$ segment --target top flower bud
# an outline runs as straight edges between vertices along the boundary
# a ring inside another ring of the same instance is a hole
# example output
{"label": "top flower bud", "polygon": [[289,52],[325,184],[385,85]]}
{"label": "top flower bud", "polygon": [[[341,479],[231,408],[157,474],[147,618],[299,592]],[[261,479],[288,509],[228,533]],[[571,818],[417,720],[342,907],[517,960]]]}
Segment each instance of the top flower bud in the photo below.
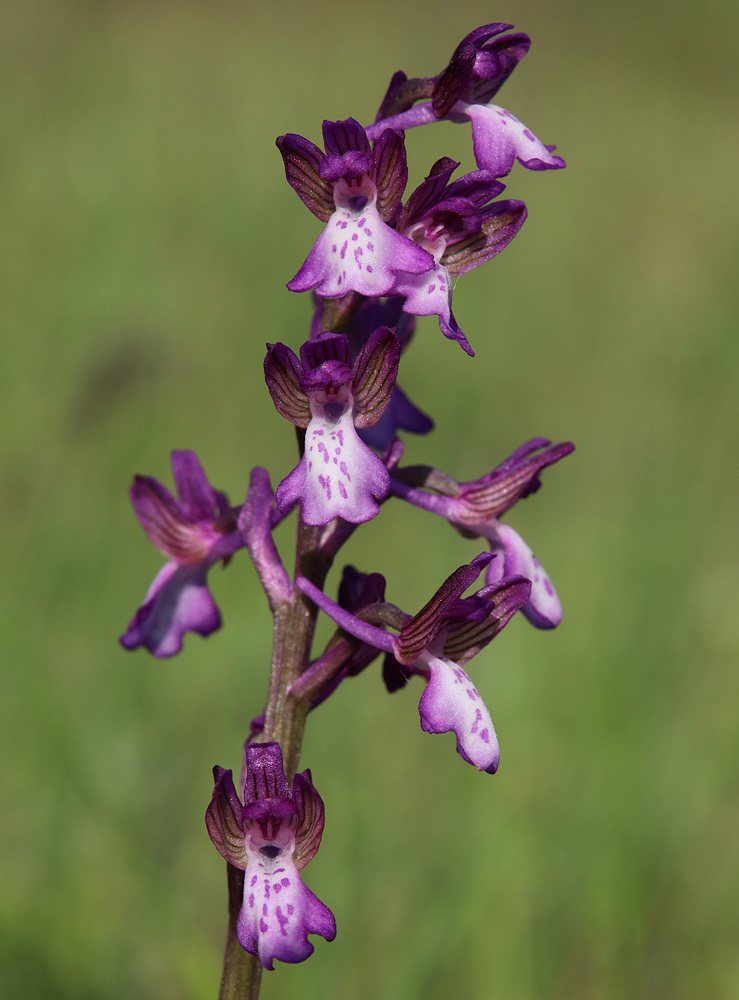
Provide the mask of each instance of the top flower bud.
{"label": "top flower bud", "polygon": [[435,265],[432,255],[390,226],[397,216],[407,180],[407,165],[402,134],[391,129],[383,130],[372,150],[364,129],[352,117],[343,121],[322,123],[326,153],[300,135],[288,134],[277,139],[277,145],[283,157],[287,180],[307,207],[327,225],[300,269],[287,286],[292,291],[315,290],[321,297],[336,298],[352,291],[368,296],[395,294],[399,274],[423,274]]}

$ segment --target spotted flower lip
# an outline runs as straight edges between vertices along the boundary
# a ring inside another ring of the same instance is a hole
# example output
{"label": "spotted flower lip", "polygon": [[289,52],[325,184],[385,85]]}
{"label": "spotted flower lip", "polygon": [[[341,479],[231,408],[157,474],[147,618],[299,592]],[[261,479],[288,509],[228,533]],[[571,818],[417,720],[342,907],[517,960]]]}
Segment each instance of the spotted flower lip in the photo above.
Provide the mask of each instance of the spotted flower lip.
{"label": "spotted flower lip", "polygon": [[242,948],[259,959],[266,969],[272,970],[275,959],[289,963],[303,962],[314,950],[307,936],[315,933],[332,942],[337,932],[333,913],[305,885],[298,873],[315,855],[320,845],[324,824],[324,804],[313,785],[309,769],[297,775],[291,785],[284,773],[282,751],[278,742],[246,745],[242,803],[234,787],[232,771],[214,767],[215,788],[205,816],[207,829],[215,847],[228,863],[244,871],[244,895],[237,923],[237,938]]}
{"label": "spotted flower lip", "polygon": [[455,732],[459,756],[480,770],[495,774],[499,761],[498,741],[488,710],[463,665],[494,638],[530,596],[531,581],[516,575],[508,576],[466,598],[460,597],[494,557],[489,553],[482,553],[471,562],[451,574],[421,611],[411,617],[395,610],[398,635],[393,635],[342,608],[304,577],[297,577],[295,584],[346,632],[372,647],[383,651],[408,672],[422,675],[428,681],[418,707],[422,728],[429,733]]}
{"label": "spotted flower lip", "polygon": [[570,442],[555,444],[544,438],[534,438],[518,448],[502,463],[480,479],[461,484],[435,469],[416,467],[396,470],[390,484],[393,495],[445,518],[468,536],[486,538],[496,556],[487,571],[486,581],[490,586],[511,574],[526,576],[532,582],[531,595],[520,610],[531,624],[541,629],[552,629],[561,622],[563,614],[560,600],[548,575],[528,545],[513,528],[498,519],[519,500],[537,491],[541,487],[540,472],[574,451],[574,445]]}
{"label": "spotted flower lip", "polygon": [[393,129],[377,131],[375,147],[371,148],[364,129],[350,117],[343,121],[323,121],[325,153],[305,138],[291,133],[280,137],[276,141],[284,160],[287,180],[306,205],[326,226],[302,266],[286,287],[297,292],[313,289],[323,298],[340,297],[351,291],[367,296],[394,295],[399,273],[419,274],[433,266],[433,258],[425,250],[392,228],[407,180],[407,169],[403,136]]}
{"label": "spotted flower lip", "polygon": [[277,506],[284,513],[299,502],[303,521],[311,525],[324,525],[338,517],[355,524],[367,521],[375,516],[388,491],[389,475],[384,463],[358,436],[357,430],[373,426],[387,407],[395,385],[401,344],[393,331],[381,326],[372,334],[352,364],[347,336],[339,334],[325,333],[303,344],[300,360],[284,344],[270,345],[265,362],[265,379],[278,412],[306,431],[304,452],[297,466],[279,485],[276,492]]}
{"label": "spotted flower lip", "polygon": [[207,571],[218,561],[227,559],[245,543],[236,527],[236,512],[229,505],[227,497],[211,487],[195,453],[191,451],[172,451],[172,468],[179,499],[175,499],[166,487],[153,478],[137,476],[131,488],[131,500],[136,515],[150,540],[169,559],[152,582],[143,602],[120,639],[121,646],[130,650],[143,646],[156,656],[164,659],[181,651],[185,632],[190,631],[206,636],[221,626],[220,613],[207,585]]}

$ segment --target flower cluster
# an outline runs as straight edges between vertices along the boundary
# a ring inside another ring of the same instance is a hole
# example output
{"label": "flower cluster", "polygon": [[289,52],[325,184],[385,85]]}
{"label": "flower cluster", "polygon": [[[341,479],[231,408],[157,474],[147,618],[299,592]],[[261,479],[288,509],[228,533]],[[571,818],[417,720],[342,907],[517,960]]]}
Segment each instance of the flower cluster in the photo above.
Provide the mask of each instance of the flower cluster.
{"label": "flower cluster", "polygon": [[[507,110],[490,102],[528,50],[529,38],[504,24],[489,24],[467,34],[438,75],[421,79],[395,73],[374,122],[363,127],[356,118],[323,122],[323,148],[292,132],[277,139],[288,183],[324,227],[287,286],[292,292],[312,291],[314,304],[309,336],[296,352],[284,343],[268,344],[263,369],[274,409],[298,431],[299,459],[273,489],[267,469],[253,468],[245,503],[234,507],[210,485],[193,452],[172,452],[177,499],[155,479],[137,476],[130,492],[134,510],[148,537],[168,558],[120,641],[127,650],[143,646],[162,659],[180,652],[186,631],[207,636],[221,625],[221,617],[207,583],[208,569],[244,548],[249,552],[274,618],[274,644],[267,704],[250,726],[239,798],[230,771],[215,767],[215,787],[205,821],[211,838],[230,870],[244,873],[231,930],[241,949],[272,970],[274,959],[299,963],[313,951],[309,933],[333,940],[336,930],[332,913],[303,883],[298,872],[319,850],[325,811],[308,771],[296,774],[305,717],[341,686],[382,656],[382,679],[391,693],[418,677],[422,687],[418,709],[422,730],[432,734],[453,733],[460,758],[482,772],[496,773],[500,748],[489,710],[465,667],[520,612],[534,627],[551,630],[562,620],[562,605],[547,573],[506,517],[516,503],[540,489],[542,471],[573,451],[573,445],[535,437],[479,479],[461,483],[433,465],[403,465],[402,431],[427,435],[434,423],[396,384],[401,359],[414,337],[416,317],[436,316],[442,335],[474,354],[452,311],[452,286],[459,276],[490,261],[515,238],[527,216],[523,202],[501,197],[515,161],[534,171],[562,168],[565,162]],[[385,600],[386,579],[345,566],[335,602],[324,583],[341,546],[358,526],[376,517],[388,500],[401,501],[441,517],[464,538],[481,540],[484,549],[449,575],[415,615]],[[476,170],[458,176],[459,163],[444,155],[431,164],[424,180],[409,194],[405,131],[443,120],[471,123]],[[292,577],[283,564],[272,530],[293,511],[297,513],[296,569]],[[323,650],[312,650],[313,628],[320,609],[338,626]]]}

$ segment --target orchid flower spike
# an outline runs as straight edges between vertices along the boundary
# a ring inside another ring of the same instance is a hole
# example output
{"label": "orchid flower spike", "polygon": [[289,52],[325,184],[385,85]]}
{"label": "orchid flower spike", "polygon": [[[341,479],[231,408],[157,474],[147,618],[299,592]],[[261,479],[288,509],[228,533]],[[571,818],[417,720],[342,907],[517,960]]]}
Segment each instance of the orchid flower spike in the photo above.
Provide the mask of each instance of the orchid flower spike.
{"label": "orchid flower spike", "polygon": [[376,515],[389,487],[389,473],[381,460],[359,437],[356,430],[372,426],[377,422],[388,404],[395,384],[400,353],[400,342],[393,331],[383,327],[374,332],[351,365],[348,341],[346,335],[325,333],[301,346],[300,359],[283,344],[269,345],[265,363],[265,379],[278,412],[297,426],[306,429],[304,452],[298,465],[279,485],[276,492],[277,505],[283,513],[299,502],[303,521],[310,525],[324,525],[338,517],[355,524],[367,521]]}
{"label": "orchid flower spike", "polygon": [[242,948],[259,959],[266,969],[272,970],[274,959],[290,963],[302,962],[313,953],[313,946],[308,940],[308,934],[318,934],[331,942],[336,936],[334,915],[303,883],[298,873],[315,855],[320,845],[324,824],[324,804],[313,786],[309,769],[297,775],[291,786],[284,773],[282,751],[278,742],[246,745],[243,806],[234,787],[232,771],[214,767],[215,789],[205,817],[209,834],[216,848],[228,863],[244,871],[244,896],[237,924],[237,938]]}
{"label": "orchid flower spike", "polygon": [[121,645],[129,651],[143,645],[156,657],[170,657],[181,650],[185,632],[190,631],[206,636],[221,626],[221,616],[207,585],[207,571],[219,560],[227,561],[233,553],[244,546],[243,536],[237,531],[236,512],[231,508],[226,496],[211,487],[195,453],[191,451],[173,451],[171,457],[174,480],[178,491],[178,500],[155,478],[136,476],[130,494],[134,511],[149,539],[168,559],[152,583],[141,606],[120,638]]}
{"label": "orchid flower spike", "polygon": [[425,250],[392,228],[407,181],[406,156],[402,134],[391,129],[375,132],[377,141],[372,149],[363,128],[352,117],[343,121],[323,121],[325,153],[307,139],[295,134],[288,134],[277,138],[277,145],[283,157],[287,179],[303,202],[326,226],[301,268],[287,286],[292,291],[301,292],[313,289],[323,298],[336,298],[352,291],[368,296],[394,295],[399,273],[419,274],[434,266],[433,258]]}
{"label": "orchid flower spike", "polygon": [[[501,177],[508,174],[516,160],[529,169],[538,171],[565,167],[565,161],[553,152],[556,147],[544,145],[528,128],[507,110],[489,102],[530,48],[529,36],[519,33],[503,35],[512,25],[496,23],[482,26],[469,33],[456,48],[447,67],[424,87],[419,85],[422,81],[408,80],[405,74],[395,74],[380,110],[382,117],[365,131],[372,140],[387,128],[405,129],[445,119],[455,122],[471,121],[474,153],[478,167]],[[414,106],[420,95],[431,99]]]}
{"label": "orchid flower spike", "polygon": [[428,733],[455,732],[458,752],[465,761],[488,773],[496,773],[499,761],[498,740],[487,708],[463,666],[496,636],[515,613],[529,598],[531,587],[530,581],[520,576],[506,577],[466,598],[460,597],[494,557],[489,553],[482,553],[469,564],[459,568],[446,580],[428,603],[414,616],[402,615],[403,624],[398,624],[399,634],[393,635],[343,609],[303,576],[296,578],[296,585],[345,631],[371,646],[390,654],[405,670],[425,677],[427,684],[419,704],[421,728]]}
{"label": "orchid flower spike", "polygon": [[422,467],[395,470],[391,483],[391,494],[415,505],[445,518],[468,537],[485,537],[498,557],[491,562],[487,570],[486,583],[491,586],[511,574],[527,577],[532,583],[530,598],[520,610],[532,625],[542,629],[556,628],[562,618],[562,606],[550,578],[533,552],[517,532],[498,518],[519,500],[537,491],[541,485],[540,472],[572,452],[575,446],[568,441],[554,445],[548,439],[535,438],[518,448],[502,463],[482,478],[461,484],[436,470]]}

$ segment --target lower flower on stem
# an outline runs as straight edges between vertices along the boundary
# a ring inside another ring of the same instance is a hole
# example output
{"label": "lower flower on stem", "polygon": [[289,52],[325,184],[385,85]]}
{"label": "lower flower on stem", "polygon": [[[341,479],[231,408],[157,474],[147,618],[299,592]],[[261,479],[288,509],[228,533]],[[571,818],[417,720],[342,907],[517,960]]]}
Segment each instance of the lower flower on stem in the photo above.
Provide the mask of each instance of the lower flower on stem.
{"label": "lower flower on stem", "polygon": [[315,950],[307,938],[309,933],[319,934],[329,942],[336,936],[334,915],[303,883],[298,873],[314,856],[319,847],[324,823],[323,802],[313,786],[309,769],[297,775],[291,787],[284,773],[281,747],[275,742],[246,746],[245,751],[245,772],[242,804],[236,792],[231,771],[214,767],[215,786],[212,800],[206,812],[206,824],[211,838],[219,853],[231,864],[245,871],[243,902],[237,924],[237,940],[247,952],[258,957],[264,967],[272,971],[274,959],[290,963],[302,962]]}

